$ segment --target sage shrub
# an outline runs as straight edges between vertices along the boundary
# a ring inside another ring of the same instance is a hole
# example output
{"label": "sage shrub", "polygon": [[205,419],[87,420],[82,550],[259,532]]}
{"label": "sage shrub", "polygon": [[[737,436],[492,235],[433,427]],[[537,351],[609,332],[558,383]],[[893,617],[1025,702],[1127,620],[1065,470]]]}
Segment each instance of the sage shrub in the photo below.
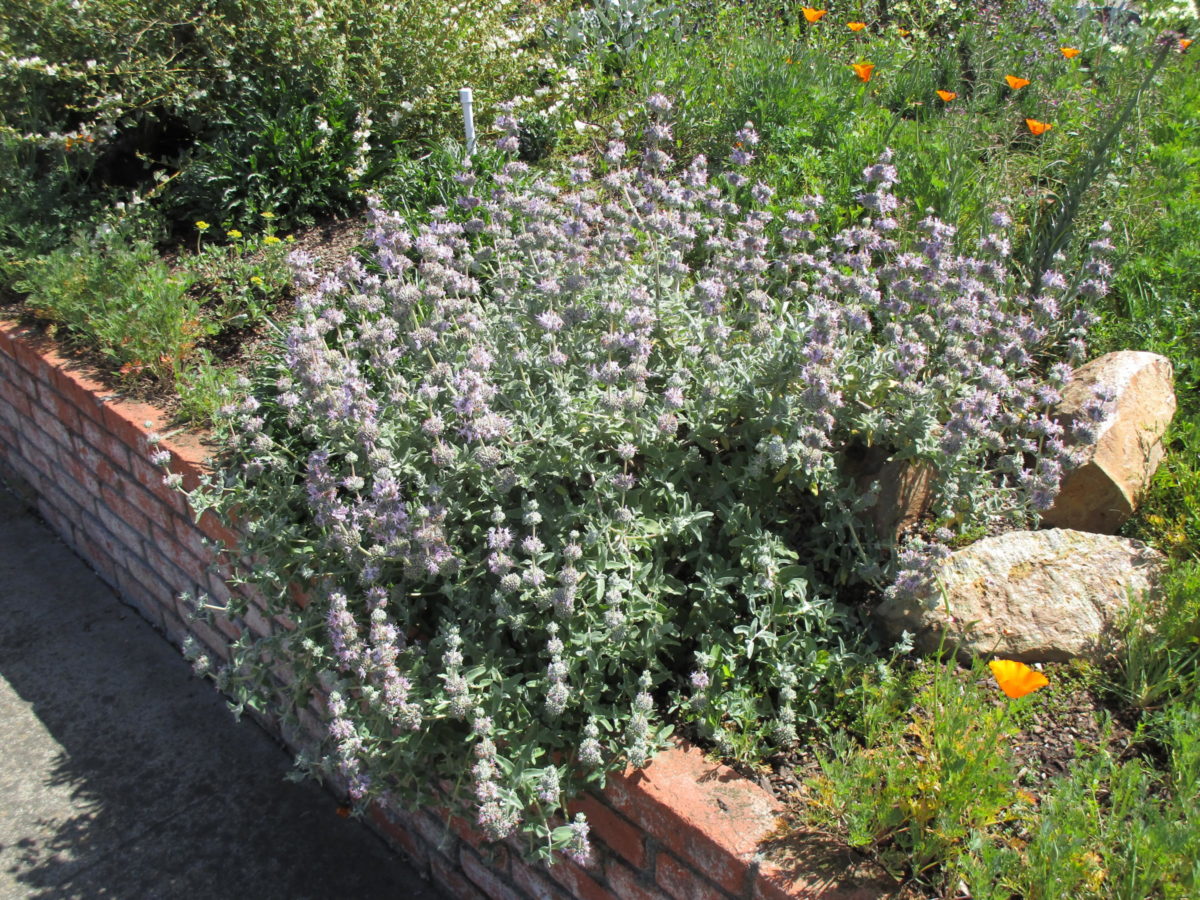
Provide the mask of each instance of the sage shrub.
{"label": "sage shrub", "polygon": [[[320,277],[303,252],[292,254],[304,295],[274,364],[246,397],[225,408],[225,473],[196,498],[247,523],[239,576],[255,585],[291,626],[266,639],[242,639],[218,681],[250,703],[319,708],[327,741],[300,763],[341,781],[358,804],[382,792],[421,799],[435,781],[490,839],[524,833],[532,851],[586,854],[587,822],[561,818],[568,797],[615,768],[644,765],[677,725],[688,722],[726,754],[792,744],[844,670],[867,657],[862,598],[894,589],[955,534],[1025,525],[1051,503],[1070,453],[1050,410],[1083,352],[1087,316],[1074,300],[1103,294],[1107,264],[1098,259],[1074,277],[1047,271],[1038,296],[1022,296],[1008,261],[1007,216],[997,212],[994,231],[965,244],[948,224],[904,208],[889,153],[863,171],[862,219],[824,243],[815,238],[821,197],[782,198],[754,178],[756,131],[747,123],[717,174],[702,156],[680,167],[670,158],[672,102],[651,96],[641,152],[629,150],[619,129],[596,159],[574,158],[559,178],[539,176],[511,157],[490,168],[468,162],[457,176],[460,196],[420,226],[373,207],[373,258]],[[867,524],[878,486],[857,484],[848,461],[869,447],[932,469],[934,518],[919,540],[899,546]],[[517,151],[519,122],[502,115],[500,153]],[[289,585],[302,585],[310,600],[301,610],[289,601]],[[284,689],[272,675],[284,663],[295,681]]]}

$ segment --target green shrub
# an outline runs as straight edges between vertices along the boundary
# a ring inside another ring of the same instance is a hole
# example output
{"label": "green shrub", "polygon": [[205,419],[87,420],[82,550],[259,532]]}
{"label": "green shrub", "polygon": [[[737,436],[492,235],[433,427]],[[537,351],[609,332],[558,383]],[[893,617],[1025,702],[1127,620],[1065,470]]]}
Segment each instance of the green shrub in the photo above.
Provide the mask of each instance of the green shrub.
{"label": "green shrub", "polygon": [[1176,566],[1166,580],[1161,601],[1152,605],[1143,603],[1135,605],[1124,627],[1125,638],[1112,688],[1124,703],[1137,710],[1152,710],[1172,702],[1183,704],[1194,700],[1200,668],[1200,561],[1193,560]]}
{"label": "green shrub", "polygon": [[1008,900],[1011,896],[1100,898],[1113,899],[1157,897],[1186,900],[1200,887],[1200,811],[1196,788],[1200,762],[1200,743],[1196,738],[1200,712],[1194,704],[1174,706],[1164,725],[1168,750],[1167,775],[1157,772],[1141,758],[1119,761],[1105,748],[1076,763],[1068,774],[1055,782],[1025,823],[1021,840],[979,833],[968,852],[950,864],[969,886],[972,896],[992,900]]}
{"label": "green shrub", "polygon": [[[866,687],[859,727],[863,729],[861,743],[845,732],[836,733],[819,757],[821,774],[805,786],[802,825],[842,836],[850,846],[867,852],[897,878],[933,885],[940,891],[955,884],[953,863],[974,837],[1029,812],[1027,799],[1017,790],[1015,768],[1004,747],[1018,729],[1016,715],[1008,705],[993,703],[994,693],[978,684],[982,666],[964,678],[953,663],[933,663],[907,684],[897,675]],[[1028,705],[1024,698],[1012,705]]]}
{"label": "green shrub", "polygon": [[[891,557],[891,535],[875,535],[860,515],[873,500],[855,484],[849,465],[870,447],[933,465],[940,540],[973,528],[1025,523],[1051,500],[1065,456],[1061,429],[1046,413],[1068,367],[1037,368],[1036,356],[1084,350],[1065,276],[1047,276],[1056,304],[1022,299],[1004,263],[1003,215],[979,259],[958,252],[951,228],[933,218],[900,222],[888,156],[866,166],[859,201],[870,216],[827,244],[815,236],[819,199],[776,205],[768,185],[752,182],[755,130],[741,129],[727,174],[711,174],[701,159],[680,170],[670,163],[671,103],[654,95],[642,155],[613,139],[596,174],[578,157],[556,184],[511,161],[492,172],[463,168],[455,202],[418,227],[375,209],[371,266],[353,260],[323,280],[296,254],[306,294],[284,349],[229,419],[226,476],[197,502],[238,509],[251,523],[246,552],[262,564],[242,572],[298,629],[246,646],[218,679],[244,703],[306,705],[319,684],[332,691],[323,756],[305,762],[344,781],[358,804],[379,790],[420,795],[433,771],[459,785],[456,799],[494,839],[522,825],[537,850],[580,847],[581,830],[553,831],[552,817],[578,785],[617,765],[644,763],[671,728],[660,718],[667,703],[725,752],[745,756],[764,746],[790,746],[846,666],[861,657],[858,617],[837,595],[884,587],[899,569],[898,591],[930,557],[918,543]],[[298,674],[297,687],[277,694],[267,660],[286,658]],[[313,600],[300,612],[286,601],[290,581],[307,585]],[[519,123],[504,116],[500,150],[519,149]],[[968,273],[977,289],[964,301],[959,284]],[[1103,289],[1099,280],[1084,279],[1084,295]]]}
{"label": "green shrub", "polygon": [[393,143],[460,133],[457,87],[475,86],[479,113],[537,82],[547,69],[534,49],[540,37],[540,24],[557,13],[559,3],[531,6],[512,0],[399,0],[375,0],[351,4],[270,0],[212,0],[199,6],[184,0],[97,0],[84,4],[13,0],[0,21],[0,136],[28,144],[39,157],[38,171],[55,157],[64,158],[79,187],[88,182],[130,190],[149,185],[152,172],[183,173],[174,202],[166,204],[179,227],[195,218],[231,217],[246,225],[263,209],[300,216],[358,201],[357,186],[372,163],[391,156]]}
{"label": "green shrub", "polygon": [[202,328],[199,305],[189,294],[188,275],[170,270],[149,242],[129,239],[123,231],[111,228],[91,237],[76,235],[66,249],[57,250],[27,266],[16,288],[26,294],[25,304],[38,317],[57,326],[67,340],[99,351],[126,375],[143,371],[165,380],[197,344]]}

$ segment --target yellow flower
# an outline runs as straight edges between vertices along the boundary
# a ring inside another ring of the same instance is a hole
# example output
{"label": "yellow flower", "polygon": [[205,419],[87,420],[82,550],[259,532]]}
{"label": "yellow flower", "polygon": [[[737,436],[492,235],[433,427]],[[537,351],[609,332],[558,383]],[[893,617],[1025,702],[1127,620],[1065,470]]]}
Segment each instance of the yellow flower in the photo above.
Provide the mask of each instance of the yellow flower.
{"label": "yellow flower", "polygon": [[207,230],[210,226],[208,222],[202,221],[196,221],[195,226],[198,230],[202,232]]}
{"label": "yellow flower", "polygon": [[827,10],[818,10],[814,8],[806,7],[802,8],[802,12],[807,22],[812,23],[819,21],[822,17],[826,15]]}
{"label": "yellow flower", "polygon": [[866,23],[856,21],[847,23],[847,27],[854,32],[858,32],[866,28]]}
{"label": "yellow flower", "polygon": [[239,239],[244,235],[239,230],[235,229],[227,230],[227,236],[232,239]]}
{"label": "yellow flower", "polygon": [[250,282],[255,285],[260,286],[264,285],[264,281],[261,276],[255,275],[250,278]]}
{"label": "yellow flower", "polygon": [[1065,58],[1072,59],[1080,54],[1080,50],[1070,47],[1061,47],[1060,51]]}
{"label": "yellow flower", "polygon": [[264,238],[264,244],[268,245],[272,245],[276,244],[281,243],[281,239],[277,237],[272,235]]}
{"label": "yellow flower", "polygon": [[270,211],[266,211],[261,213],[262,218],[270,220],[276,218],[276,214]]}

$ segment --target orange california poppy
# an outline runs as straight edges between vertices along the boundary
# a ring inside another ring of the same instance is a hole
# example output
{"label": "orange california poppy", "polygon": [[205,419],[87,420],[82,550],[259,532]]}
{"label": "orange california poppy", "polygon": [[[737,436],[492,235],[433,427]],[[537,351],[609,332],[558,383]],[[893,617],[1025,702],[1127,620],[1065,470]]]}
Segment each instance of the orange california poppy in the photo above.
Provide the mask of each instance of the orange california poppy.
{"label": "orange california poppy", "polygon": [[1063,56],[1068,59],[1072,59],[1079,55],[1080,50],[1070,47],[1063,47],[1059,49]]}
{"label": "orange california poppy", "polygon": [[947,103],[957,98],[957,93],[952,91],[940,90],[940,89],[936,91],[937,96],[943,101]]}
{"label": "orange california poppy", "polygon": [[872,76],[872,72],[875,67],[873,63],[856,63],[851,66],[858,78],[864,82],[869,82]]}
{"label": "orange california poppy", "polygon": [[901,27],[897,27],[898,34],[902,37],[907,37],[912,33],[906,29]]}
{"label": "orange california poppy", "polygon": [[1008,86],[1013,90],[1018,90],[1030,84],[1030,80],[1011,75],[1006,75],[1005,80]]}
{"label": "orange california poppy", "polygon": [[1192,43],[1192,39],[1180,39],[1179,44],[1180,50],[1181,52],[1187,49]]}
{"label": "orange california poppy", "polygon": [[802,11],[805,18],[809,23],[815,23],[827,14],[827,10],[820,10],[808,7],[803,7]]}
{"label": "orange california poppy", "polygon": [[854,32],[858,32],[866,28],[866,23],[860,22],[850,22],[846,24],[850,30]]}
{"label": "orange california poppy", "polygon": [[1041,122],[1033,119],[1027,118],[1025,122],[1031,133],[1036,136],[1040,136],[1054,127],[1053,123]]}
{"label": "orange california poppy", "polygon": [[998,659],[989,662],[989,667],[999,686],[1009,698],[1016,699],[1048,685],[1049,681],[1043,674],[1022,663],[1010,660]]}

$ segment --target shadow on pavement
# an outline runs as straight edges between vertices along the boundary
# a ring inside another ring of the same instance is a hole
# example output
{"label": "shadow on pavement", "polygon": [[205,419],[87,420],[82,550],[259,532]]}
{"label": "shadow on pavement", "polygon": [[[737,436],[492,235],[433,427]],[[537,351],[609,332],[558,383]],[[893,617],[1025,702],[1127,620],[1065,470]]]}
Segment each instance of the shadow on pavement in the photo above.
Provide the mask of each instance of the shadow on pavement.
{"label": "shadow on pavement", "polygon": [[180,654],[131,609],[121,604],[103,582],[0,485],[0,784],[0,897],[75,898],[434,898],[441,896],[359,823],[338,818],[335,801],[314,784],[285,782],[291,763],[285,752],[253,722],[236,723],[216,691],[194,677]]}

